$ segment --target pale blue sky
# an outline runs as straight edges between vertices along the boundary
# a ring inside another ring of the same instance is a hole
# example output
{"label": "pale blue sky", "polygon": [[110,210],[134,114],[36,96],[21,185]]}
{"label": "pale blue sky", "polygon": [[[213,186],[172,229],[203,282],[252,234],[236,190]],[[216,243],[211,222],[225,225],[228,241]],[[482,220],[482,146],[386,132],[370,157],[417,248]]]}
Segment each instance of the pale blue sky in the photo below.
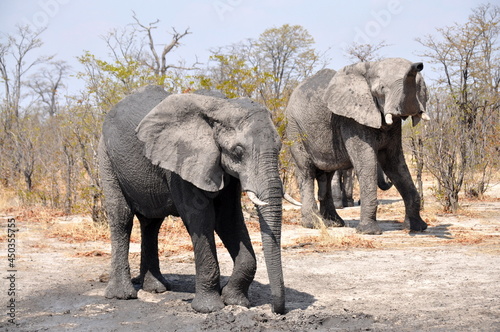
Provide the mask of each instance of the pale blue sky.
{"label": "pale blue sky", "polygon": [[[451,25],[456,22],[465,22],[472,9],[488,0],[373,0],[351,1],[337,0],[198,0],[168,1],[144,0],[140,1],[124,0],[119,1],[89,0],[0,0],[0,33],[5,34],[14,33],[16,24],[47,25],[47,30],[41,35],[45,45],[38,51],[42,54],[57,54],[57,58],[68,61],[75,71],[79,69],[75,58],[87,50],[101,57],[106,57],[106,48],[100,37],[112,29],[122,27],[132,22],[132,9],[136,12],[139,19],[145,23],[160,19],[156,41],[174,26],[179,32],[189,27],[192,34],[182,39],[183,46],[177,49],[171,56],[172,63],[177,63],[178,59],[185,59],[187,64],[192,63],[197,55],[199,62],[206,62],[211,48],[229,45],[250,38],[256,38],[267,28],[278,27],[284,24],[301,25],[309,31],[316,41],[316,50],[326,52],[330,62],[329,67],[337,69],[349,63],[341,48],[352,41],[376,43],[385,40],[390,46],[381,51],[382,56],[403,57],[413,61],[427,61],[416,55],[422,48],[415,38],[436,33],[436,28]],[[423,72],[428,76],[434,76],[429,65]],[[499,3],[494,0],[490,3]]]}

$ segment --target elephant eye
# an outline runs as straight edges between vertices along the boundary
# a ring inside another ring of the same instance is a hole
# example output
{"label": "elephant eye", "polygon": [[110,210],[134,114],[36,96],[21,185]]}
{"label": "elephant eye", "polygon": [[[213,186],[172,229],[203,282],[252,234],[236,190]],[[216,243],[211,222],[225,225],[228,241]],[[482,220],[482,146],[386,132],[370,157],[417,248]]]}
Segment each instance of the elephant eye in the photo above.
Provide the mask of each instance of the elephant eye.
{"label": "elephant eye", "polygon": [[231,153],[232,156],[235,161],[239,161],[243,159],[244,149],[241,145],[236,145],[236,146],[232,148]]}

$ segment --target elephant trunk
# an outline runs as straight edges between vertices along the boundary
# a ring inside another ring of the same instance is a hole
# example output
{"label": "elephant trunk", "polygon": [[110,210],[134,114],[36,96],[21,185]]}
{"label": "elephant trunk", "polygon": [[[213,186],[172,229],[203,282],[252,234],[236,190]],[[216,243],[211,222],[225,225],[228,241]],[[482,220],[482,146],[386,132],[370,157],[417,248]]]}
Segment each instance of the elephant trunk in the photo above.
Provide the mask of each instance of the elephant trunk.
{"label": "elephant trunk", "polygon": [[425,111],[417,97],[418,92],[417,79],[417,75],[423,68],[423,63],[413,63],[407,73],[403,83],[402,110],[402,115],[407,116],[412,116],[417,115]]}
{"label": "elephant trunk", "polygon": [[273,153],[273,155],[265,158],[260,165],[259,174],[260,186],[257,194],[259,199],[267,203],[266,205],[256,205],[259,217],[264,255],[272,294],[272,304],[273,312],[281,314],[285,313],[285,291],[281,259],[281,234],[282,212],[282,185],[279,176],[277,161],[277,154]]}

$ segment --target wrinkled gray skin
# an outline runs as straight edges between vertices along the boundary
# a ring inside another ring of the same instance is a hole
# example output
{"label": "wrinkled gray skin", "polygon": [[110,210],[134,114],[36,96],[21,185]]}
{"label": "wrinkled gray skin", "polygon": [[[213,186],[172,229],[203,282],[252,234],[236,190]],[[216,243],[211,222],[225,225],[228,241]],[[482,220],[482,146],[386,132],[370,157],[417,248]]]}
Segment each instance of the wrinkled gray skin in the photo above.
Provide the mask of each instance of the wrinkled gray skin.
{"label": "wrinkled gray skin", "polygon": [[[192,239],[196,266],[196,294],[191,306],[198,312],[212,312],[231,304],[249,307],[248,289],[256,271],[256,259],[242,214],[240,198],[242,190],[252,192],[269,205],[257,206],[260,222],[265,258],[271,286],[273,311],[280,314],[285,311],[284,286],[280,250],[280,241],[282,210],[282,186],[278,172],[278,155],[281,144],[268,110],[247,99],[228,100],[200,94],[170,95],[160,87],[148,86],[125,98],[114,107],[105,118],[99,150],[100,171],[105,197],[105,205],[110,221],[112,249],[111,276],[104,295],[108,298],[128,299],[137,297],[137,292],[132,283],[128,258],[130,234],[134,214],[139,218],[142,234],[140,274],[134,281],[141,284],[144,291],[161,292],[169,290],[169,285],[160,272],[158,256],[158,232],[164,218],[169,215],[181,217]],[[227,284],[221,289],[214,235],[215,230],[234,260],[234,270]]]}
{"label": "wrinkled gray skin", "polygon": [[[420,63],[413,64],[405,59],[386,59],[381,61],[360,63],[345,67],[338,72],[328,69],[322,70],[299,85],[292,94],[286,112],[288,124],[287,129],[288,139],[292,140],[291,152],[295,161],[302,200],[302,222],[305,227],[314,227],[319,222],[323,222],[328,226],[343,226],[344,223],[335,210],[331,197],[321,201],[320,212],[314,198],[314,180],[326,174],[329,184],[334,171],[354,168],[360,182],[361,214],[357,232],[369,234],[380,234],[381,230],[376,221],[377,199],[377,163],[402,195],[406,210],[404,226],[416,231],[423,231],[428,227],[419,215],[420,200],[404,159],[401,138],[402,119],[412,115],[414,124],[418,123],[424,114],[427,95],[425,84],[420,72],[424,66]],[[392,118],[386,123],[386,117],[389,113]]]}
{"label": "wrinkled gray skin", "polygon": [[[353,185],[354,175],[353,168],[346,170],[339,170],[334,172],[332,179],[331,188],[334,205],[336,209],[341,209],[345,207],[354,207],[353,192]],[[391,188],[392,184],[384,173],[378,164],[377,171],[377,184],[378,188],[385,191]],[[318,195],[320,200],[325,198],[319,195]],[[359,203],[361,202],[359,199]]]}

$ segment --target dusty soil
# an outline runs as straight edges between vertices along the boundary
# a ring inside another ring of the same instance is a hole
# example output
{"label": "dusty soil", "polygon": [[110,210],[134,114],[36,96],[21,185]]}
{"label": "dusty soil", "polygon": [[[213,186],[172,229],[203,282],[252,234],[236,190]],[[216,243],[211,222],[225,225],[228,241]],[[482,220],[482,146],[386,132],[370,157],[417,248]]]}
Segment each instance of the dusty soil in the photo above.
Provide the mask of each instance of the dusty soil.
{"label": "dusty soil", "polygon": [[[283,235],[283,260],[288,312],[284,315],[272,314],[269,306],[270,292],[257,227],[250,227],[258,257],[258,271],[250,291],[251,309],[230,306],[219,312],[201,315],[193,311],[190,305],[194,295],[194,266],[192,254],[189,250],[162,252],[161,265],[166,277],[173,282],[173,290],[162,294],[151,294],[140,291],[138,300],[109,300],[103,297],[110,260],[110,244],[106,241],[83,242],[66,240],[48,235],[56,223],[79,224],[86,220],[80,216],[61,217],[50,223],[19,219],[16,252],[16,324],[9,323],[6,309],[8,284],[6,235],[2,234],[0,258],[2,262],[0,289],[3,312],[0,319],[0,331],[311,331],[500,331],[500,202],[497,187],[487,200],[465,202],[465,209],[458,215],[444,215],[431,205],[422,215],[431,225],[425,233],[409,233],[401,228],[403,204],[394,190],[384,193],[378,215],[384,233],[378,236],[356,235],[354,230],[359,216],[359,206],[338,211],[347,221],[347,227],[325,231],[304,229],[297,225],[299,212],[287,205]],[[230,274],[232,264],[226,251],[220,248],[219,255],[223,279]],[[131,258],[133,273],[138,273],[138,243],[132,243]],[[6,218],[0,218],[2,233],[6,228]],[[250,209],[248,215],[251,223],[256,223]]]}

